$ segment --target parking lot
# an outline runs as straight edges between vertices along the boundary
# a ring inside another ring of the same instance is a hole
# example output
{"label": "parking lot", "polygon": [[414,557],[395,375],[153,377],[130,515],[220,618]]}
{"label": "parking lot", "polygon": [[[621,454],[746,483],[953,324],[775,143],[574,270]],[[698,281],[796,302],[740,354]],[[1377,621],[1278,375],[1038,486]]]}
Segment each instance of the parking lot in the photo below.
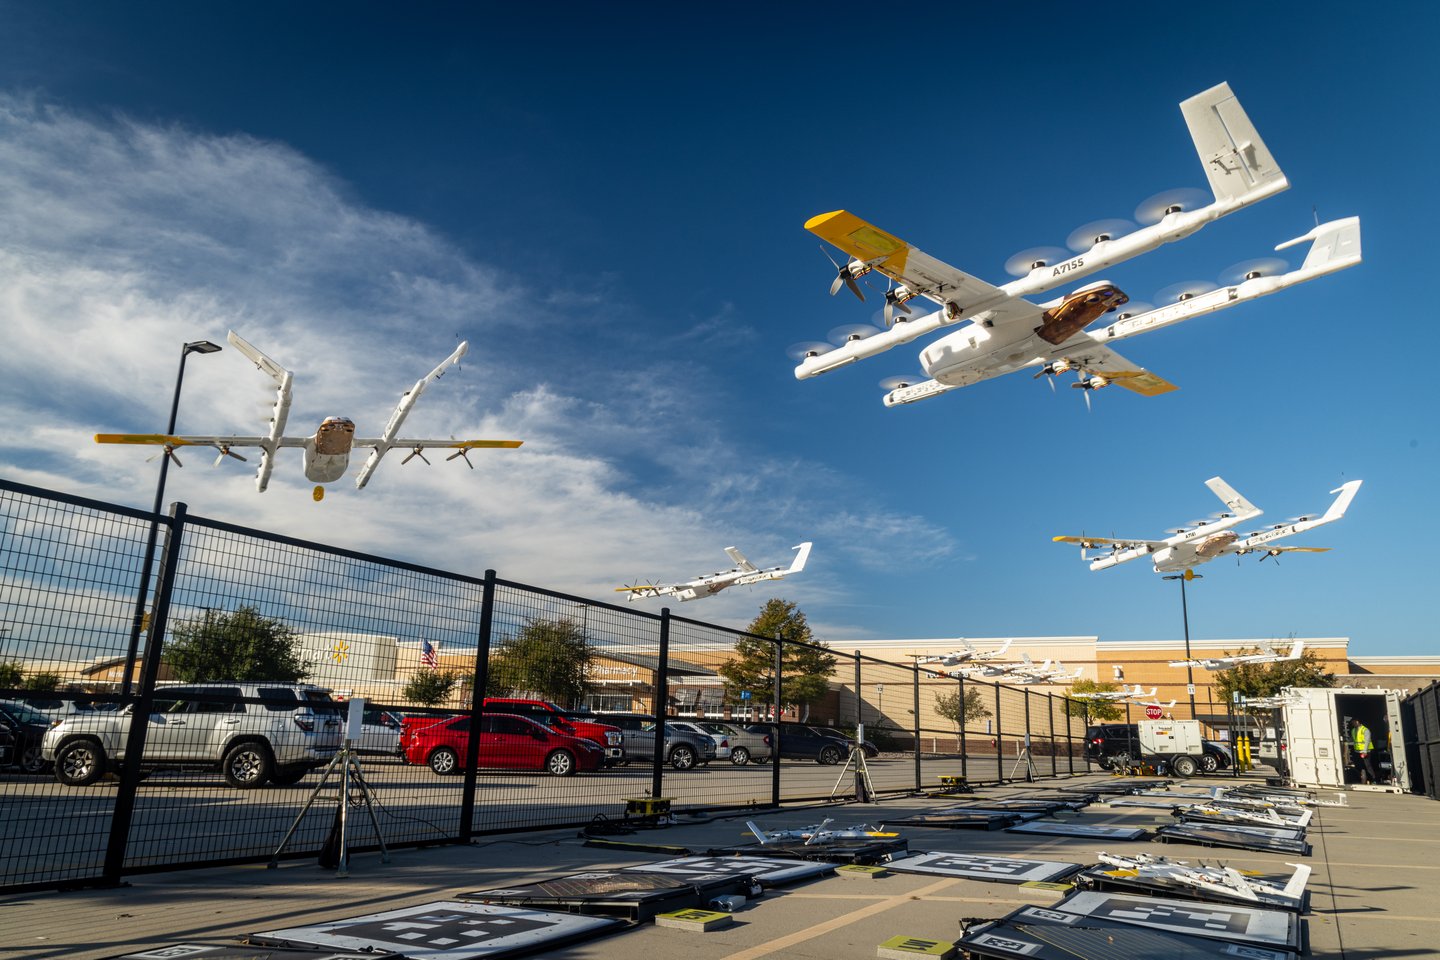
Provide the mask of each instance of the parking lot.
{"label": "parking lot", "polygon": [[[127,889],[37,893],[0,900],[0,938],[13,956],[38,960],[96,960],[145,945],[181,941],[224,942],[247,933],[409,906],[467,891],[664,858],[659,854],[586,848],[571,830],[553,830],[514,837],[484,838],[473,845],[397,851],[385,865],[374,852],[356,855],[344,880],[306,860],[285,862],[275,871],[257,864],[138,876]],[[701,934],[643,924],[611,936],[545,952],[545,956],[594,960],[682,954],[702,960],[752,960],[772,956],[845,960],[874,958],[878,944],[897,935],[954,940],[966,918],[998,917],[1023,904],[1052,904],[1057,893],[979,881],[895,874],[862,884],[833,876],[775,890],[738,912],[727,930]],[[1440,920],[1431,907],[1440,869],[1434,859],[1440,834],[1440,806],[1423,797],[1355,792],[1347,808],[1320,808],[1311,826],[1310,911],[1305,916],[1309,953],[1315,957],[1386,958],[1434,956]],[[962,851],[1093,863],[1096,851],[1153,853],[1256,870],[1279,869],[1295,856],[1150,843],[1143,840],[1119,843],[989,832],[909,828],[902,832],[911,850]],[[877,804],[795,808],[756,817],[767,828],[797,827],[830,816],[839,824],[877,823],[943,807],[946,800],[905,798]],[[743,816],[729,819],[682,818],[677,826],[624,839],[700,849],[744,840]],[[1080,822],[1153,826],[1170,818],[1160,811],[1093,806],[1078,816]],[[1029,790],[1074,789],[1106,779],[1092,775],[1025,787]],[[1012,794],[1017,788],[996,788],[981,796]]]}

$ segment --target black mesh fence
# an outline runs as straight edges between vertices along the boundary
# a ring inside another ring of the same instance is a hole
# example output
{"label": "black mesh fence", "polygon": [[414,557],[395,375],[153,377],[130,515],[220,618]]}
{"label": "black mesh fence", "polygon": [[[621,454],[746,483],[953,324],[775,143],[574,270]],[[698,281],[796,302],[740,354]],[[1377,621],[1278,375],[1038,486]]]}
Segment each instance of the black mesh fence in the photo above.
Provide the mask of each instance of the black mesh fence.
{"label": "black mesh fence", "polygon": [[[477,835],[620,818],[630,800],[665,798],[678,810],[722,810],[933,789],[944,775],[979,783],[1083,772],[1083,725],[1060,698],[800,642],[762,637],[695,620],[588,600],[496,578],[461,575],[188,516],[180,504],[166,517],[0,482],[0,889],[114,883],[129,872],[321,855],[344,810],[349,849],[465,842]],[[152,529],[158,545],[148,578],[141,575]]]}

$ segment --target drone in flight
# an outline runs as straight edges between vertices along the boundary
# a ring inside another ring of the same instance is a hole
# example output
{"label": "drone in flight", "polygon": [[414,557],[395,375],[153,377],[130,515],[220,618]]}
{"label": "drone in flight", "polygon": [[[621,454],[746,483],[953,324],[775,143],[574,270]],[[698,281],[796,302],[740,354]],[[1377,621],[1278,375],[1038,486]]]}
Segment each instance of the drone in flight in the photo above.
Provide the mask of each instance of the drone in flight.
{"label": "drone in flight", "polygon": [[940,655],[919,657],[916,665],[936,664],[942,667],[950,667],[967,663],[996,660],[1005,654],[1012,644],[1013,639],[1008,639],[999,647],[991,650],[981,651],[966,639],[958,638],[964,649],[956,650]]}
{"label": "drone in flight", "polygon": [[[1135,213],[1142,226],[1126,221],[1100,221],[1078,228],[1069,239],[1070,250],[1039,248],[1016,254],[1006,266],[1018,279],[999,287],[962,272],[844,210],[814,216],[804,227],[848,256],[837,268],[831,295],[845,287],[864,301],[858,279],[873,272],[887,278],[883,328],[867,325],[842,326],[831,332],[833,342],[805,342],[790,347],[797,380],[815,377],[948,327],[959,327],[926,347],[919,358],[925,377],[891,377],[881,382],[886,407],[908,404],[1012,372],[1030,369],[1036,379],[1074,372],[1088,404],[1091,391],[1114,384],[1146,397],[1164,394],[1178,387],[1113,351],[1109,343],[1218,311],[1354,265],[1362,261],[1359,220],[1353,217],[1325,223],[1275,249],[1311,243],[1302,267],[1289,271],[1287,262],[1272,258],[1236,265],[1219,288],[1185,286],[1157,308],[1130,303],[1128,296],[1109,282],[1093,282],[1055,300],[1038,304],[1022,298],[1058,287],[1195,233],[1209,223],[1288,188],[1289,183],[1226,82],[1179,104],[1210,185],[1210,195],[1198,190],[1168,191],[1146,200]],[[1093,331],[1086,329],[1100,317],[1119,310],[1112,322]],[[936,309],[918,316],[911,301],[928,300]]]}
{"label": "drone in flight", "polygon": [[734,546],[725,548],[725,552],[737,566],[733,569],[670,585],[629,585],[616,588],[616,592],[628,593],[627,602],[662,596],[673,596],[682,602],[711,596],[729,587],[782,579],[786,576],[802,571],[813,546],[812,542],[805,542],[792,548],[798,551],[790,566],[761,569],[755,566]]}
{"label": "drone in flight", "polygon": [[[1238,534],[1232,529],[1264,513],[1220,478],[1215,476],[1205,483],[1226,505],[1226,511],[1167,531],[1171,536],[1162,540],[1123,539],[1082,536],[1056,536],[1053,541],[1080,545],[1082,559],[1089,561],[1091,570],[1101,570],[1143,557],[1151,558],[1155,572],[1188,572],[1196,565],[1222,556],[1261,553],[1260,559],[1274,558],[1285,552],[1325,553],[1330,548],[1278,546],[1273,542],[1341,519],[1363,481],[1349,481],[1330,493],[1339,494],[1323,515],[1303,515],[1250,534]],[[1099,548],[1106,552],[1092,560],[1087,552]]]}
{"label": "drone in flight", "polygon": [[404,393],[379,438],[355,438],[355,422],[343,417],[327,417],[310,437],[283,436],[292,400],[292,374],[231,330],[227,340],[277,383],[277,393],[266,436],[174,436],[162,434],[96,434],[97,443],[163,445],[165,455],[181,467],[175,449],[187,446],[211,447],[217,450],[216,467],[227,457],[243,461],[247,458],[234,452],[235,448],[258,447],[261,451],[256,478],[257,491],[266,492],[279,448],[296,447],[303,449],[305,477],[316,484],[312,496],[317,502],[324,498],[324,484],[337,481],[347,472],[353,448],[371,448],[371,452],[356,478],[356,489],[363,489],[388,451],[395,448],[410,449],[402,464],[416,457],[429,464],[422,451],[433,448],[456,450],[446,460],[461,458],[473,469],[467,455],[474,448],[518,448],[523,440],[443,440],[398,438],[399,429],[424,390],[464,356],[469,344],[462,341],[453,353]]}
{"label": "drone in flight", "polygon": [[1259,653],[1207,658],[1200,658],[1170,661],[1168,665],[1172,667],[1201,667],[1210,671],[1227,670],[1242,664],[1259,664],[1294,661],[1301,658],[1304,648],[1304,640],[1295,640],[1287,653],[1282,655],[1267,643],[1261,643]]}
{"label": "drone in flight", "polygon": [[1153,688],[1147,695],[1140,685],[1136,684],[1133,689],[1122,686],[1120,690],[1108,691],[1101,691],[1077,692],[1069,695],[1074,699],[1104,700],[1121,701],[1136,698],[1142,701],[1147,697],[1154,698],[1159,688]]}

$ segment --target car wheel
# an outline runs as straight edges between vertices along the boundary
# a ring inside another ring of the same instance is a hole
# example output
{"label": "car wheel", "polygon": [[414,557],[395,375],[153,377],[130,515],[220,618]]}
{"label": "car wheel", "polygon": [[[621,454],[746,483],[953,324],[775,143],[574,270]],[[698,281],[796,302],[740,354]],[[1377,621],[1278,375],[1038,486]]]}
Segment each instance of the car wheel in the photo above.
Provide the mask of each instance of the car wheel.
{"label": "car wheel", "polygon": [[817,757],[817,763],[824,765],[830,765],[839,764],[841,757],[841,751],[836,746],[826,746],[821,749]]}
{"label": "car wheel", "polygon": [[670,763],[675,770],[688,770],[696,766],[697,756],[693,749],[684,745],[679,745],[672,749],[670,756]]}
{"label": "car wheel", "polygon": [[428,764],[435,773],[442,776],[457,773],[459,769],[459,758],[455,751],[447,747],[441,747],[432,752],[428,759]]}
{"label": "car wheel", "polygon": [[545,768],[548,773],[555,776],[570,776],[576,772],[576,761],[574,755],[563,749],[552,752],[546,759]]}
{"label": "car wheel", "polygon": [[732,750],[731,759],[732,764],[741,766],[746,765],[750,762],[750,755],[748,749],[743,747],[737,747]]}
{"label": "car wheel", "polygon": [[1211,774],[1216,772],[1219,767],[1219,763],[1217,759],[1213,754],[1206,753],[1201,756],[1199,761],[1200,769],[1206,774]]}
{"label": "car wheel", "polygon": [[63,746],[56,756],[55,773],[57,780],[63,784],[74,786],[84,786],[95,782],[104,774],[106,767],[106,759],[103,749],[95,740],[75,740]]}
{"label": "car wheel", "polygon": [[39,774],[45,772],[48,762],[44,759],[40,743],[32,743],[23,751],[18,760],[18,765],[21,771],[27,774]]}
{"label": "car wheel", "polygon": [[1101,769],[1106,770],[1112,769],[1113,763],[1111,759],[1106,757],[1102,757],[1095,761]]}
{"label": "car wheel", "polygon": [[1183,778],[1194,776],[1199,768],[1199,766],[1194,758],[1187,755],[1182,755],[1174,758],[1171,766],[1174,773],[1178,776]]}
{"label": "car wheel", "polygon": [[242,789],[251,789],[259,787],[269,781],[274,768],[273,758],[268,747],[262,743],[251,741],[235,745],[226,754],[222,763],[222,772],[225,780],[230,786]]}
{"label": "car wheel", "polygon": [[298,766],[281,768],[274,771],[271,776],[270,781],[273,785],[284,787],[292,786],[300,782],[308,773],[310,769],[308,766]]}

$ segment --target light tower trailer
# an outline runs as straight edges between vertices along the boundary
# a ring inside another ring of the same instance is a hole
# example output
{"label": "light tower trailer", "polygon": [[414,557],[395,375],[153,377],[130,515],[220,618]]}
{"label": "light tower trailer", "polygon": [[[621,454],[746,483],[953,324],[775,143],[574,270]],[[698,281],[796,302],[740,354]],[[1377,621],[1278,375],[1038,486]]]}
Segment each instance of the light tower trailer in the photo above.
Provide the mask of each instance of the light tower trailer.
{"label": "light tower trailer", "polygon": [[1199,721],[1195,720],[1142,720],[1138,722],[1138,739],[1142,758],[1156,762],[1163,762],[1171,773],[1180,777],[1191,777],[1201,770],[1204,748],[1203,735]]}

